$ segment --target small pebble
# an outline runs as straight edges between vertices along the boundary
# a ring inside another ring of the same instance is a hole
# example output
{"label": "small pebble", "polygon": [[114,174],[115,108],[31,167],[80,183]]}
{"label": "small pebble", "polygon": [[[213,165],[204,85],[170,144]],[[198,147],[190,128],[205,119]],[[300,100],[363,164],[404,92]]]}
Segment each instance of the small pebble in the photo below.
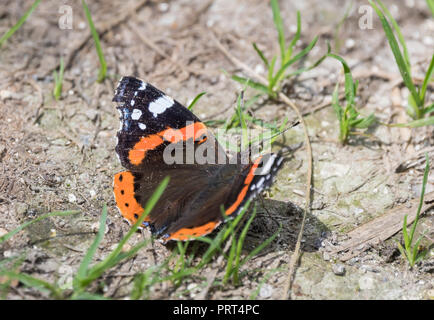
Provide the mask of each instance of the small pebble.
{"label": "small pebble", "polygon": [[347,39],[345,43],[345,46],[348,48],[353,48],[355,44],[355,40],[354,40],[350,38],[351,39]]}
{"label": "small pebble", "polygon": [[273,292],[273,287],[271,285],[267,284],[266,284],[262,286],[260,290],[259,295],[262,298],[267,298],[271,297],[271,296]]}
{"label": "small pebble", "polygon": [[75,195],[73,194],[69,194],[68,197],[68,201],[71,203],[75,203],[77,199]]}
{"label": "small pebble", "polygon": [[158,6],[158,10],[159,8],[160,12],[164,12],[168,11],[169,7],[169,4],[167,3],[163,3],[165,2],[161,3]]}
{"label": "small pebble", "polygon": [[10,258],[13,254],[13,252],[9,250],[3,252],[3,256],[6,258]]}
{"label": "small pebble", "polygon": [[345,275],[346,270],[344,265],[340,264],[333,264],[332,266],[332,270],[335,275],[341,276]]}
{"label": "small pebble", "polygon": [[49,238],[53,238],[56,237],[57,233],[55,229],[51,229],[50,232],[49,236],[51,237]]}

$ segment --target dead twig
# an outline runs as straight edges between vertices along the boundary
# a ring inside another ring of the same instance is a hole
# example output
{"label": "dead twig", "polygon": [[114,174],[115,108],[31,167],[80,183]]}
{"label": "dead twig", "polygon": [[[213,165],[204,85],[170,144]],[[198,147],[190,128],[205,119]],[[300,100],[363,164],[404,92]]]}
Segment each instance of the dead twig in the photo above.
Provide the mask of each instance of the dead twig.
{"label": "dead twig", "polygon": [[425,163],[425,158],[424,154],[427,153],[431,156],[434,157],[434,147],[432,146],[420,150],[414,154],[402,161],[396,166],[395,171],[397,173],[401,173],[406,171],[409,169]]}

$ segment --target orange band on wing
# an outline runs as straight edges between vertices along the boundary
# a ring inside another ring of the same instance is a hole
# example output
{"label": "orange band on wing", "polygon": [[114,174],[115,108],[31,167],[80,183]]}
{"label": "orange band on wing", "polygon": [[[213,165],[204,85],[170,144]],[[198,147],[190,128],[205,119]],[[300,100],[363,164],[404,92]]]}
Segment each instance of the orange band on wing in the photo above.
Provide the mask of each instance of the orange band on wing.
{"label": "orange band on wing", "polygon": [[253,179],[255,170],[257,169],[262,158],[263,157],[258,157],[260,158],[256,159],[249,172],[244,182],[244,186],[241,191],[238,195],[237,199],[225,212],[226,215],[230,215],[236,211],[245,197],[247,193],[249,186],[251,183]]}
{"label": "orange band on wing", "polygon": [[[169,128],[155,134],[141,138],[134,146],[129,152],[128,157],[130,161],[133,165],[139,165],[143,160],[146,156],[146,152],[154,149],[160,145],[165,141],[172,143],[176,143],[182,140],[185,141],[192,138],[195,140],[205,134],[207,130],[206,126],[200,122],[195,122],[183,128],[179,129],[175,129]],[[200,143],[206,140],[206,137],[199,142]]]}
{"label": "orange band on wing", "polygon": [[[134,178],[133,174],[129,171],[119,172],[120,173],[115,174],[114,179],[114,193],[117,206],[124,218],[126,218],[132,224],[136,222],[139,217],[144,211],[143,207],[138,203],[134,196]],[[149,217],[145,217],[145,221],[149,221]]]}
{"label": "orange band on wing", "polygon": [[147,150],[152,150],[154,149],[163,143],[163,139],[158,135],[160,134],[156,134],[141,138],[139,142],[135,144],[133,148],[129,152],[129,156],[128,156],[131,163],[135,165],[139,165],[143,160],[145,158]]}
{"label": "orange band on wing", "polygon": [[212,221],[201,226],[192,228],[183,228],[171,234],[168,238],[164,239],[165,242],[171,240],[187,240],[191,238],[196,237],[202,236],[208,234],[214,230],[221,222],[219,221]]}

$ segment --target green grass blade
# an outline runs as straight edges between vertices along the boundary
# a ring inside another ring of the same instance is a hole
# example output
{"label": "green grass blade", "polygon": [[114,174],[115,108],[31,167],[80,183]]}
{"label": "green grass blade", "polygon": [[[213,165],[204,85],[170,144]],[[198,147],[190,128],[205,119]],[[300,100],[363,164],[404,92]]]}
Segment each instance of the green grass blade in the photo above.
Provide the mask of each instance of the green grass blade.
{"label": "green grass blade", "polygon": [[[389,10],[387,8],[381,1],[382,0],[377,0],[377,1],[386,15],[390,21],[393,27],[396,32],[397,36],[403,50],[403,54],[405,62],[409,71],[411,71],[411,66],[408,52],[407,47],[405,41],[398,24],[391,14]],[[411,72],[410,75],[411,77]]]}
{"label": "green grass blade", "polygon": [[239,120],[240,125],[241,123],[242,135],[242,147],[247,147],[248,145],[248,140],[247,125],[244,117],[243,102],[243,97],[244,95],[242,90],[237,100],[237,113]]}
{"label": "green grass blade", "polygon": [[426,0],[428,6],[432,14],[432,15],[434,19],[434,0]]}
{"label": "green grass blade", "polygon": [[283,22],[280,13],[280,9],[277,0],[271,0],[271,4],[273,16],[273,20],[277,30],[278,34],[278,39],[280,48],[282,63],[284,63],[285,53],[285,37],[284,33]]}
{"label": "green grass blade", "polygon": [[257,53],[265,65],[268,70],[269,67],[269,62],[266,58],[262,51],[257,47],[256,43],[253,43],[253,47],[254,49]]}
{"label": "green grass blade", "polygon": [[[434,71],[434,53],[433,55],[430,64],[426,73],[425,76],[422,87],[421,86],[420,97],[422,105],[424,105],[425,101],[426,90],[429,82],[430,82]],[[426,110],[425,113],[427,113]]]}
{"label": "green grass blade", "polygon": [[277,56],[274,56],[272,59],[272,61],[268,69],[268,74],[269,90],[272,91],[272,87],[271,85],[273,82],[273,77],[275,65],[277,58]]}
{"label": "green grass blade", "polygon": [[244,85],[246,85],[254,89],[262,92],[266,94],[268,94],[268,88],[264,85],[260,83],[253,81],[249,79],[233,75],[231,78],[236,81]]}
{"label": "green grass blade", "polygon": [[109,259],[108,259],[99,265],[96,265],[89,273],[88,279],[94,280],[101,276],[104,271],[109,269],[113,267],[123,260],[126,260],[136,255],[139,250],[150,243],[152,239],[146,239],[141,242],[128,251],[126,252],[121,252]]}
{"label": "green grass blade", "polygon": [[178,240],[177,245],[179,256],[179,257],[174,269],[176,273],[177,272],[180,270],[184,270],[185,266],[185,255],[187,248],[189,244],[189,241],[186,241],[184,245],[180,242]]}
{"label": "green grass blade", "polygon": [[287,78],[303,73],[311,70],[315,68],[323,62],[327,57],[330,52],[331,54],[331,47],[329,43],[327,43],[327,45],[328,49],[326,54],[325,54],[321,57],[314,63],[310,66],[308,67],[304,67],[297,70],[286,75],[285,78]]}
{"label": "green grass blade", "polygon": [[373,113],[366,117],[355,120],[358,122],[352,123],[351,122],[351,126],[352,126],[359,129],[365,129],[371,126],[376,120],[374,113]]}
{"label": "green grass blade", "polygon": [[99,59],[100,63],[100,68],[98,77],[97,81],[100,82],[104,81],[107,71],[107,66],[102,50],[98,33],[96,30],[92,20],[91,14],[89,9],[85,1],[83,0],[82,0],[82,4],[85,12],[91,32],[93,38],[95,43],[95,45]]}
{"label": "green grass blade", "polygon": [[434,125],[434,116],[430,116],[432,117],[423,118],[423,119],[416,120],[406,123],[401,123],[389,125],[392,127],[408,127],[412,128],[425,126]]}
{"label": "green grass blade", "polygon": [[[369,0],[369,2],[376,12],[379,17],[381,22],[390,46],[393,54],[398,65],[399,70],[403,79],[404,83],[409,90],[419,108],[421,105],[421,101],[411,77],[410,71],[404,58],[400,50],[398,43],[388,22],[381,10],[378,8],[372,0]],[[418,118],[420,117],[419,110],[415,110]]]}
{"label": "green grass blade", "polygon": [[425,108],[425,114],[429,114],[433,112],[434,112],[434,103],[429,106]]}
{"label": "green grass blade", "polygon": [[120,259],[116,257],[121,254],[121,250],[125,244],[129,239],[137,230],[142,224],[147,215],[151,212],[153,208],[160,198],[167,186],[170,180],[170,177],[165,177],[161,182],[145,205],[144,213],[140,215],[139,219],[136,222],[130,229],[128,233],[123,237],[117,246],[104,260],[93,267],[89,272],[89,278],[91,273],[94,280],[107,269],[113,265],[113,261],[119,261],[126,258],[130,256],[134,253],[144,245],[148,242],[141,243],[126,253],[122,253],[122,255]]}
{"label": "green grass blade", "polygon": [[[217,235],[213,240],[205,237],[199,237],[195,239],[210,244],[210,245],[203,255],[201,261],[196,268],[200,269],[210,261],[214,255],[216,251],[221,251],[221,245],[233,231],[240,221],[245,213],[248,209],[250,204],[250,200],[248,200],[244,206],[242,210],[238,216],[227,224]],[[224,215],[224,210],[223,213]]]}
{"label": "green grass blade", "polygon": [[14,236],[16,234],[30,225],[46,218],[56,216],[66,216],[78,213],[81,212],[78,210],[71,210],[67,211],[57,211],[45,214],[33,220],[26,222],[20,226],[4,235],[0,237],[0,244]]}
{"label": "green grass blade", "polygon": [[277,236],[280,232],[282,228],[282,224],[280,224],[279,229],[270,237],[266,240],[260,245],[250,252],[247,257],[244,258],[240,264],[240,266],[244,265],[244,264],[261,251],[273,241]]}
{"label": "green grass blade", "polygon": [[187,110],[192,110],[194,106],[201,97],[206,94],[206,92],[202,92],[198,94],[189,105],[187,108],[189,109]]}
{"label": "green grass blade", "polygon": [[273,86],[274,88],[274,84],[280,81],[284,73],[288,67],[302,58],[310,52],[315,45],[318,39],[317,35],[306,48],[301,51],[282,66],[276,74],[275,78],[274,76],[274,81]]}
{"label": "green grass blade", "polygon": [[235,236],[232,240],[231,247],[227,263],[226,270],[223,280],[223,284],[226,284],[233,270],[233,265],[235,256],[236,248],[237,240],[236,242]]}
{"label": "green grass blade", "polygon": [[12,36],[21,26],[27,19],[30,15],[36,8],[39,4],[41,0],[36,0],[32,5],[28,11],[19,19],[17,23],[4,34],[0,39],[0,48],[4,43],[4,42]]}
{"label": "green grass blade", "polygon": [[297,11],[297,29],[293,39],[291,41],[285,54],[285,63],[292,55],[293,49],[297,42],[300,38],[301,32],[301,16],[300,11]]}
{"label": "green grass blade", "polygon": [[396,242],[398,249],[403,257],[408,261],[409,259],[407,256],[407,254],[405,250],[402,246],[397,240]]}
{"label": "green grass blade", "polygon": [[407,215],[404,216],[403,226],[403,230],[402,228],[404,241],[404,246],[407,252],[408,252],[409,249],[411,245],[411,243],[410,239],[408,235],[407,224]]}
{"label": "green grass blade", "polygon": [[425,155],[426,160],[426,164],[424,174],[422,186],[421,195],[419,203],[415,220],[414,220],[410,235],[410,240],[412,241],[420,215],[420,212],[423,205],[423,203],[425,192],[428,177],[429,169],[429,158],[427,152]]}
{"label": "green grass blade", "polygon": [[107,206],[108,205],[104,204],[100,220],[99,229],[97,235],[94,240],[92,244],[87,251],[81,263],[76,276],[77,281],[79,281],[87,276],[89,266],[95,254],[98,247],[104,236],[106,224],[107,216]]}
{"label": "green grass blade", "polygon": [[252,222],[256,215],[256,206],[255,206],[251,215],[244,227],[240,235],[239,239],[237,243],[235,261],[235,266],[233,270],[233,281],[234,285],[238,285],[239,283],[239,269],[241,268],[240,259],[242,251],[242,250],[246,236]]}
{"label": "green grass blade", "polygon": [[37,288],[37,289],[49,292],[53,298],[57,299],[61,299],[63,298],[61,290],[56,286],[52,284],[42,280],[23,273],[17,273],[9,271],[1,271],[0,274],[5,276],[10,279],[16,279],[24,284],[29,287]]}
{"label": "green grass blade", "polygon": [[352,105],[354,104],[355,96],[355,88],[354,83],[350,69],[345,60],[341,57],[337,55],[331,53],[327,55],[341,62],[344,69],[345,81],[345,93],[347,104]]}
{"label": "green grass blade", "polygon": [[73,297],[72,296],[72,300],[110,300],[110,299],[102,295],[94,294],[86,292],[83,292]]}
{"label": "green grass blade", "polygon": [[332,95],[332,106],[334,110],[339,121],[340,122],[342,121],[343,111],[343,110],[339,103],[339,82],[337,82],[335,86],[335,88]]}
{"label": "green grass blade", "polygon": [[61,56],[60,61],[59,73],[58,73],[55,71],[53,71],[53,73],[55,84],[53,91],[53,95],[55,99],[55,100],[59,100],[61,96],[62,92],[63,80],[64,69],[64,65],[63,56],[62,58]]}

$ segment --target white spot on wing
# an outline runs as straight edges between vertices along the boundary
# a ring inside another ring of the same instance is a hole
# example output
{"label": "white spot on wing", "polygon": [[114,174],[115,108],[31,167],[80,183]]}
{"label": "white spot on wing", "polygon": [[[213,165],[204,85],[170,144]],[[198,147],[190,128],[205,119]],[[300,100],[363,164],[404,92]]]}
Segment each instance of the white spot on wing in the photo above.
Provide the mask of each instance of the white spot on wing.
{"label": "white spot on wing", "polygon": [[149,107],[149,111],[156,117],[160,114],[164,112],[168,108],[172,107],[174,103],[173,99],[167,96],[163,96],[150,103]]}
{"label": "white spot on wing", "polygon": [[[142,111],[138,109],[134,109],[132,112],[131,117],[132,120],[136,120],[140,119],[141,115],[142,115]],[[132,103],[134,101],[133,99]]]}
{"label": "white spot on wing", "polygon": [[262,174],[268,174],[271,168],[271,167],[275,160],[276,156],[274,153],[273,155],[271,155],[269,159],[264,166],[262,170]]}
{"label": "white spot on wing", "polygon": [[264,177],[261,177],[261,178],[256,185],[257,189],[261,189],[262,186],[265,180]]}
{"label": "white spot on wing", "polygon": [[137,89],[140,90],[145,90],[146,88],[146,83],[142,81],[141,84],[141,86]]}
{"label": "white spot on wing", "polygon": [[139,122],[138,125],[141,130],[145,130],[146,129],[146,125],[143,123]]}
{"label": "white spot on wing", "polygon": [[131,102],[131,106],[134,106],[135,102],[134,100],[131,100],[130,104]]}

